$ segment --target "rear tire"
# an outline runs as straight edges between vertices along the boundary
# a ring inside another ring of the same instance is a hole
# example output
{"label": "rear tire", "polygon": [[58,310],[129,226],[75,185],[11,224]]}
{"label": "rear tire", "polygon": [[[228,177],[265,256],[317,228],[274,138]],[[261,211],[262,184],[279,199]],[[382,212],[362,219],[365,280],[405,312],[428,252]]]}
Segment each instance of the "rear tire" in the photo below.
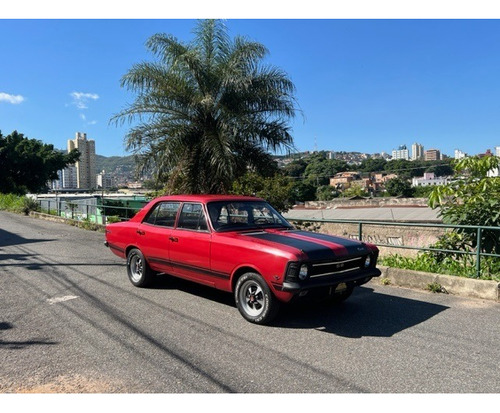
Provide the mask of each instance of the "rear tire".
{"label": "rear tire", "polygon": [[129,279],[134,286],[139,287],[146,287],[152,284],[153,281],[156,274],[155,272],[151,270],[141,251],[135,248],[130,250],[127,256],[127,271]]}
{"label": "rear tire", "polygon": [[236,305],[240,313],[246,320],[256,324],[267,324],[275,318],[279,310],[280,305],[278,301],[263,278],[258,273],[245,273],[237,281],[235,289],[235,297]]}

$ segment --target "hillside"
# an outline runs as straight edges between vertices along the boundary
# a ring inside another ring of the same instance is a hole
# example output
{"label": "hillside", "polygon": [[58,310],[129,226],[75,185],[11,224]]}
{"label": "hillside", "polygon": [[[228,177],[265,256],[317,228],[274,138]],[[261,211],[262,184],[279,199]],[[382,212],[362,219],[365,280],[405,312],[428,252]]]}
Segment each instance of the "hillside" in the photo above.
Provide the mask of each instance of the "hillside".
{"label": "hillside", "polygon": [[107,157],[100,155],[96,155],[96,167],[98,172],[104,170],[108,173],[119,172],[124,173],[133,173],[135,170],[135,163],[133,155],[123,157],[119,156],[115,156]]}

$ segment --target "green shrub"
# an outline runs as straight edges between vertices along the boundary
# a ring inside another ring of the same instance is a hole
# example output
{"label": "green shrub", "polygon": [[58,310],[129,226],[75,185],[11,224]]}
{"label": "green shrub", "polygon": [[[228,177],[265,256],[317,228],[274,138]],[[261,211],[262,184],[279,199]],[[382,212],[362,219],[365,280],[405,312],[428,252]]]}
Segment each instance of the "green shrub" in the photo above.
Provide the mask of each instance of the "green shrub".
{"label": "green shrub", "polygon": [[38,204],[36,201],[29,197],[12,194],[0,194],[0,210],[3,210],[18,213],[23,213],[28,215],[30,211],[35,211],[39,209]]}

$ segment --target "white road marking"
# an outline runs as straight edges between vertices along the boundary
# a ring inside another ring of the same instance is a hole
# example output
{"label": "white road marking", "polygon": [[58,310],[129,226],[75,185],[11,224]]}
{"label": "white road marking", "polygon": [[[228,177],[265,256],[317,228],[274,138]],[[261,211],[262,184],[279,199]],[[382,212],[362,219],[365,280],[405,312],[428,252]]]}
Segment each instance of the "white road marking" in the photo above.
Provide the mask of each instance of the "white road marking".
{"label": "white road marking", "polygon": [[51,305],[58,303],[63,302],[74,299],[79,298],[78,296],[74,296],[68,295],[69,296],[57,297],[47,299],[47,302]]}

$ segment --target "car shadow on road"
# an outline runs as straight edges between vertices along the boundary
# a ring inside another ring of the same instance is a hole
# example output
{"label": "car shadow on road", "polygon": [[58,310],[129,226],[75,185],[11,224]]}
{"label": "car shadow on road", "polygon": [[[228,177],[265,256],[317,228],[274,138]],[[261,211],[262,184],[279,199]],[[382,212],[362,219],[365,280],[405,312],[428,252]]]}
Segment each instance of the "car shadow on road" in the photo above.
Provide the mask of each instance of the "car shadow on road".
{"label": "car shadow on road", "polygon": [[43,242],[54,241],[54,239],[32,239],[24,238],[14,233],[0,229],[0,247],[5,247],[13,245],[19,245],[33,243]]}
{"label": "car shadow on road", "polygon": [[[350,298],[340,305],[334,306],[318,303],[302,303],[283,305],[277,319],[272,323],[271,327],[295,329],[313,329],[327,333],[352,338],[359,338],[367,336],[382,337],[388,337],[426,321],[449,308],[445,306],[417,300],[376,292],[371,288],[365,286],[356,288]],[[232,294],[170,276],[159,275],[152,288],[157,289],[173,289],[178,290],[226,305],[235,309],[235,302]]]}
{"label": "car shadow on road", "polygon": [[[37,339],[18,341],[6,341],[0,338],[0,349],[15,350],[22,349],[28,346],[37,345],[54,345],[59,343],[51,341],[44,339]],[[0,331],[4,331],[13,329],[14,325],[8,322],[0,322]]]}
{"label": "car shadow on road", "polygon": [[307,329],[312,329],[349,338],[359,338],[368,336],[377,337],[388,337],[426,321],[449,308],[445,306],[417,300],[376,292],[368,287],[358,287],[350,298],[340,305],[332,306],[317,304],[297,304],[287,306],[273,325],[277,327]]}
{"label": "car shadow on road", "polygon": [[217,302],[231,307],[235,307],[235,302],[232,294],[224,291],[218,290],[214,288],[200,284],[164,274],[161,274],[156,277],[154,284],[150,288],[154,289],[177,290],[183,291],[183,292],[201,297],[205,299]]}

